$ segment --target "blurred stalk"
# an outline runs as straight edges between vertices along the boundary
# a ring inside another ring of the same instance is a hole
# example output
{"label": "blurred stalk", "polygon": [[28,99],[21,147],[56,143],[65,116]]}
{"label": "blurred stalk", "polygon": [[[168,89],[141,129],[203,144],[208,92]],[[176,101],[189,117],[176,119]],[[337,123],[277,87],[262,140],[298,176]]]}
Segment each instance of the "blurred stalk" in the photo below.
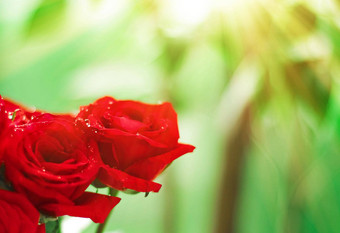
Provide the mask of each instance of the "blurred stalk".
{"label": "blurred stalk", "polygon": [[289,123],[293,125],[294,130],[291,136],[291,144],[287,178],[287,210],[285,218],[285,227],[283,232],[296,233],[304,232],[306,225],[306,210],[308,209],[307,198],[306,198],[309,194],[307,190],[308,175],[311,171],[311,167],[313,164],[313,144],[310,137],[306,137],[305,133],[306,126],[304,121],[298,113],[296,104],[293,108],[295,119]]}
{"label": "blurred stalk", "polygon": [[165,177],[166,188],[167,186],[168,191],[164,192],[164,196],[165,200],[164,203],[163,222],[164,220],[163,229],[163,233],[171,233],[178,232],[176,219],[176,215],[177,207],[176,203],[178,203],[178,194],[175,180],[176,180],[174,175],[170,168]]}
{"label": "blurred stalk", "polygon": [[294,124],[294,129],[296,129],[292,137],[292,142],[291,153],[289,162],[288,166],[287,183],[287,210],[285,218],[285,227],[284,232],[295,233],[301,232],[301,227],[303,222],[302,215],[303,205],[302,201],[299,197],[299,192],[304,190],[299,190],[299,186],[301,182],[301,177],[303,173],[306,160],[305,154],[307,154],[305,150],[306,146],[300,135],[302,129],[299,122],[297,118],[290,124]]}
{"label": "blurred stalk", "polygon": [[[107,217],[106,218],[104,222],[99,224],[97,228],[96,233],[103,233],[104,231],[105,226],[106,226],[108,221],[110,218],[110,216],[113,211],[112,209],[111,211]],[[109,195],[114,197],[117,196],[118,192],[119,191],[112,188],[109,188]]]}
{"label": "blurred stalk", "polygon": [[237,214],[237,209],[239,201],[240,185],[241,184],[245,158],[250,140],[251,112],[251,104],[249,104],[244,110],[239,120],[232,133],[228,138],[226,143],[227,147],[222,169],[222,176],[217,206],[217,213],[215,233],[231,233],[235,232],[235,222]]}
{"label": "blurred stalk", "polygon": [[[174,85],[173,78],[176,73],[181,67],[189,46],[188,41],[184,39],[170,37],[161,29],[155,23],[155,27],[158,28],[157,34],[160,41],[162,41],[162,51],[157,61],[162,71],[162,80],[161,95],[162,99],[171,102],[176,110],[179,104]],[[178,224],[176,216],[176,212],[178,211],[179,196],[178,187],[175,175],[170,169],[165,177],[164,186],[166,186],[168,190],[164,194],[164,201],[163,222],[164,220],[163,229],[163,233],[171,233],[178,232]],[[157,4],[155,4],[153,13],[154,22],[159,22],[160,20],[159,10]]]}

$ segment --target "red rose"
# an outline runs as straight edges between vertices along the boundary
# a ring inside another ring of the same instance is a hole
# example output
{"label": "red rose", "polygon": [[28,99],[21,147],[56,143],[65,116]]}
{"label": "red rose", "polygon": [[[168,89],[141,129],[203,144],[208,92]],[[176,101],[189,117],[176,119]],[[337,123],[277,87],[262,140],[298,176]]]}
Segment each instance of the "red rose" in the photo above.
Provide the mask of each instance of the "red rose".
{"label": "red rose", "polygon": [[36,116],[41,115],[42,113],[38,111],[37,112],[33,111],[31,111],[22,106],[7,99],[3,99],[0,95],[0,135],[4,133],[7,128],[11,125],[17,125],[26,123],[30,120]]}
{"label": "red rose", "polygon": [[39,116],[36,116],[26,124],[16,125],[10,130],[3,143],[5,170],[6,177],[12,184],[15,190],[26,195],[35,206],[42,212],[52,216],[70,215],[80,217],[89,217],[95,222],[103,222],[108,214],[115,205],[119,202],[119,198],[84,192],[89,185],[95,178],[98,171],[98,167],[96,163],[98,155],[98,149],[96,143],[89,141],[85,141],[74,126],[73,119],[69,116],[56,116],[49,114],[43,114]]}
{"label": "red rose", "polygon": [[97,141],[101,157],[104,164],[99,172],[98,179],[104,184],[119,190],[130,189],[142,192],[157,191],[160,189],[161,185],[151,181],[158,175],[174,160],[184,154],[194,150],[193,146],[178,143],[179,135],[177,121],[177,115],[169,102],[159,105],[153,105],[132,101],[118,101],[110,97],[105,97],[98,100],[94,103],[82,108],[76,119],[76,124],[93,136]]}
{"label": "red rose", "polygon": [[[43,114],[40,112],[36,112],[27,110],[26,108],[7,99],[3,99],[0,94],[0,141],[2,140],[1,137],[5,137],[10,133],[6,133],[6,132],[9,128],[14,127],[18,125],[24,124],[30,121],[34,117]],[[2,153],[0,155],[0,160],[1,162]],[[0,142],[0,147],[2,146]]]}
{"label": "red rose", "polygon": [[8,191],[4,190],[0,190],[0,233],[23,233],[21,232],[29,233],[45,233],[45,225],[38,225],[39,219],[39,213],[29,201],[21,194]]}

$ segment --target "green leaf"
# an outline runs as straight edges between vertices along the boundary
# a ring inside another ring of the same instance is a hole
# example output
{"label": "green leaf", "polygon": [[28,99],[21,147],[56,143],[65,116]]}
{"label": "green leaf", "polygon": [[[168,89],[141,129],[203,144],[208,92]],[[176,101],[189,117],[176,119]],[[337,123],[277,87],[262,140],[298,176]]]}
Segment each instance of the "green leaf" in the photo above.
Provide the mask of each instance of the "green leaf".
{"label": "green leaf", "polygon": [[50,221],[45,224],[46,228],[46,233],[61,233],[60,222],[62,221],[58,220],[56,221]]}
{"label": "green leaf", "polygon": [[60,25],[64,22],[66,5],[67,5],[65,0],[44,0],[36,9],[33,13],[29,22],[28,23],[27,34],[30,36],[40,34],[47,34],[52,31],[59,28]]}

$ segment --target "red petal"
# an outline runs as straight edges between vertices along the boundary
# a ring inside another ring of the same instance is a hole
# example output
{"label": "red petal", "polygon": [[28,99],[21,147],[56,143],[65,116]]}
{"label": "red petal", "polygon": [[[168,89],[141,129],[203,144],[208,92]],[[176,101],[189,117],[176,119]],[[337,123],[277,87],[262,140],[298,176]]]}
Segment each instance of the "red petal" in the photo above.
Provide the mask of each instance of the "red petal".
{"label": "red petal", "polygon": [[37,232],[35,233],[46,233],[46,228],[45,224],[41,224],[43,225],[39,225],[37,229]]}
{"label": "red petal", "polygon": [[0,190],[1,220],[0,225],[6,229],[8,229],[4,231],[0,231],[1,232],[9,232],[14,233],[19,232],[36,233],[38,225],[39,219],[39,212],[35,208],[28,200],[24,195],[4,190]]}
{"label": "red petal", "polygon": [[115,197],[110,196],[87,192],[85,192],[82,196],[75,200],[75,205],[71,205],[53,204],[45,205],[44,208],[46,210],[50,213],[52,213],[56,216],[68,215],[78,217],[83,217],[90,218],[94,222],[99,223],[103,223],[110,212],[119,202],[121,198]]}
{"label": "red petal", "polygon": [[98,179],[103,183],[115,189],[120,190],[131,189],[140,192],[158,192],[161,187],[161,185],[157,183],[150,181],[141,179],[130,175],[124,172],[110,167],[106,165],[103,165],[98,174]]}
{"label": "red petal", "polygon": [[132,175],[148,180],[152,180],[164,170],[168,164],[170,164],[172,161],[185,154],[193,151],[195,148],[194,146],[185,144],[179,144],[175,149],[166,153],[156,156],[150,157],[141,161],[135,163],[128,167],[125,171],[126,172]]}

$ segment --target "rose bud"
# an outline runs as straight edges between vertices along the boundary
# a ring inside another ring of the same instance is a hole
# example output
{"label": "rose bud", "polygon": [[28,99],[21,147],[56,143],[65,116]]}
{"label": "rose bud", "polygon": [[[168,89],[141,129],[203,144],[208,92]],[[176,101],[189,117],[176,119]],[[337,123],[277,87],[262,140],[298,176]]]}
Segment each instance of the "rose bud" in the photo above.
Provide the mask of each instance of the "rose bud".
{"label": "rose bud", "polygon": [[179,135],[177,121],[177,115],[169,102],[158,105],[145,104],[140,102],[132,101],[118,101],[110,97],[104,97],[89,105],[81,108],[80,112],[76,118],[76,124],[93,138],[97,142],[103,164],[98,175],[98,180],[102,183],[118,190],[123,190],[130,189],[141,192],[159,191],[161,185],[157,183],[152,182],[172,161],[184,154],[194,150],[194,146],[178,143]]}
{"label": "rose bud", "polygon": [[99,156],[97,145],[94,141],[84,141],[81,135],[74,126],[72,117],[61,115],[57,116],[49,114],[43,114],[35,117],[26,124],[16,125],[10,132],[9,136],[5,137],[2,148],[3,152],[6,178],[10,181],[16,191],[24,194],[34,205],[42,213],[52,216],[57,216],[66,215],[91,218],[95,222],[103,222],[113,207],[119,202],[119,198],[92,193],[84,192],[95,178],[98,171],[97,158]]}
{"label": "rose bud", "polygon": [[29,202],[25,196],[21,194],[0,189],[0,232],[5,233],[23,233],[21,232],[30,233],[45,233],[45,225],[38,225],[40,215],[33,205]]}

